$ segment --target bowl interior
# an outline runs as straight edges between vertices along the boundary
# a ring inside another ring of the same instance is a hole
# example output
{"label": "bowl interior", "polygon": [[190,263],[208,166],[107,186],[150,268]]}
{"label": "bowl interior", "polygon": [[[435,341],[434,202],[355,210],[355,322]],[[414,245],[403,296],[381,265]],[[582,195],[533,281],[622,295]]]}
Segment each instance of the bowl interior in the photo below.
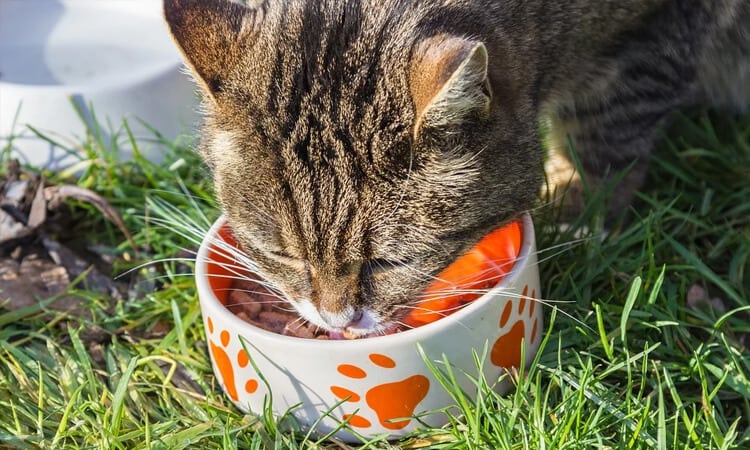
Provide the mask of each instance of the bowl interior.
{"label": "bowl interior", "polygon": [[[227,246],[239,249],[239,245],[235,239],[228,225],[221,218],[214,227],[216,237],[225,244],[219,246],[215,242],[208,246],[205,261],[205,274],[211,293],[225,309],[230,309],[227,304],[234,279],[238,277],[258,277],[254,273],[242,267],[229,252]],[[528,247],[528,237],[524,231],[524,221],[520,220],[512,223],[513,227],[507,226],[502,230],[506,235],[494,241],[499,245],[509,246],[502,252],[505,258],[501,275],[491,273],[487,288],[491,288],[502,285],[506,276],[513,272],[519,261],[525,257],[521,248],[521,240],[524,240],[524,247]],[[471,300],[464,302],[453,304],[443,310],[451,312],[447,315],[436,313],[428,313],[411,314],[403,321],[412,329],[403,329],[399,331],[413,331],[425,325],[442,322],[444,318],[459,312],[483,297],[477,294],[472,296]],[[447,293],[442,297],[447,301],[466,298],[462,283],[454,286],[459,295]],[[432,300],[424,303],[431,304],[436,308],[442,308],[442,302]],[[508,255],[513,255],[514,259],[508,263]],[[428,320],[417,316],[434,316]],[[248,323],[249,328],[255,326]],[[203,272],[199,269],[197,273]]]}
{"label": "bowl interior", "polygon": [[[220,249],[215,245],[211,245],[209,249],[206,264],[206,272],[209,286],[213,294],[222,305],[226,306],[228,295],[235,277],[245,275],[250,275],[249,271],[240,269],[237,264],[236,260],[224,249]],[[224,224],[217,231],[218,238],[226,244],[232,247],[239,248],[239,247],[228,225]]]}

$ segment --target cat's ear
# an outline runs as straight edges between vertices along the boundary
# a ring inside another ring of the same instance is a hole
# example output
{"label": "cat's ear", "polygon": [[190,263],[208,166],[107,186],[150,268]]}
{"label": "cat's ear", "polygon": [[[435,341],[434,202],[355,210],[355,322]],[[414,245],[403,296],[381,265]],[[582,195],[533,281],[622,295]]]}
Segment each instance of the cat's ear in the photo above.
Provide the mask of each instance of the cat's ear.
{"label": "cat's ear", "polygon": [[483,43],[473,40],[455,37],[437,36],[426,40],[417,47],[412,61],[410,77],[412,94],[416,111],[415,136],[424,127],[439,127],[459,124],[471,117],[484,117],[489,113],[492,95],[488,75],[488,57],[487,50]]}
{"label": "cat's ear", "polygon": [[250,33],[255,17],[252,9],[228,0],[164,0],[163,5],[165,18],[171,33],[186,62],[204,91],[213,98],[222,90],[227,76],[240,60],[240,42]]}

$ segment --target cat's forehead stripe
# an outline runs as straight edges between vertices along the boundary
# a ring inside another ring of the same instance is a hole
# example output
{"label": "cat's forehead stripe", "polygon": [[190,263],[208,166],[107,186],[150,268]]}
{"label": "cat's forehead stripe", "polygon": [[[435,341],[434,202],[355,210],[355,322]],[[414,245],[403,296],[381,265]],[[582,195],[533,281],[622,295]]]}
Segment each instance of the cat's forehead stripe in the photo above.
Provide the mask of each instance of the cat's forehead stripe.
{"label": "cat's forehead stripe", "polygon": [[[329,259],[340,251],[342,247],[352,247],[355,243],[349,237],[359,234],[350,227],[356,222],[354,217],[358,210],[365,209],[354,207],[360,203],[361,191],[360,181],[353,173],[356,160],[352,152],[345,147],[335,144],[321,144],[310,138],[303,140],[307,145],[329,147],[328,151],[308,149],[301,156],[296,145],[289,145],[284,153],[285,167],[283,175],[293,201],[288,204],[293,208],[285,213],[294,216],[299,225],[299,241],[308,243],[308,247],[305,251],[320,258]],[[315,163],[311,164],[310,157]]]}

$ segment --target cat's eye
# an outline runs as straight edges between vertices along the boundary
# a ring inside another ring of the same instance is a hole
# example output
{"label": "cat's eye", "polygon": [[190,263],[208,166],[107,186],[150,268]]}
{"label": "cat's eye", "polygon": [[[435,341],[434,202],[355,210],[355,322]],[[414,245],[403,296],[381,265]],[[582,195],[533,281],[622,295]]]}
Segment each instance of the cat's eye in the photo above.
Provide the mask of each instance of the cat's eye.
{"label": "cat's eye", "polygon": [[305,260],[294,257],[282,251],[271,251],[267,253],[276,261],[285,265],[293,267],[299,270],[309,271],[309,264]]}
{"label": "cat's eye", "polygon": [[399,260],[395,259],[381,258],[374,258],[367,261],[363,265],[367,272],[371,274],[376,274],[388,271],[406,265],[404,261]]}

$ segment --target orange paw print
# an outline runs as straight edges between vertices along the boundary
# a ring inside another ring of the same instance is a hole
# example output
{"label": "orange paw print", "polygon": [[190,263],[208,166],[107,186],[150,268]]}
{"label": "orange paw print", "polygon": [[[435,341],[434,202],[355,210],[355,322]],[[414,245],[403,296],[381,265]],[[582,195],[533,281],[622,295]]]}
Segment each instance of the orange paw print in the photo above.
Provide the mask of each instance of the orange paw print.
{"label": "orange paw print", "polygon": [[[430,385],[429,379],[423,375],[417,374],[395,382],[379,384],[369,389],[364,395],[367,406],[376,414],[379,422],[385,429],[398,430],[406,427],[409,423],[416,407],[427,395]],[[336,368],[340,374],[350,379],[363,379],[368,377],[367,372],[358,366],[347,364],[341,364]],[[349,403],[357,403],[361,401],[361,395],[346,388],[338,386],[330,386],[331,390],[336,397]],[[396,361],[385,355],[374,353],[368,356],[373,365],[383,369],[393,369],[396,365]],[[368,419],[358,414],[345,414],[342,419],[347,420],[350,426],[360,428],[369,428],[372,424]]]}
{"label": "orange paw print", "polygon": [[[233,361],[226,350],[230,343],[231,337],[230,333],[226,330],[222,330],[219,334],[220,343],[217,344],[214,340],[209,337],[209,347],[215,363],[218,368],[227,393],[233,401],[237,402],[239,398],[235,375],[234,365],[235,361],[240,368],[248,367],[249,359],[247,352],[241,347]],[[249,379],[244,383],[244,388],[247,393],[251,394],[257,391],[258,387],[258,381],[254,379]],[[207,320],[208,329],[210,334],[214,335],[214,325],[210,316]]]}
{"label": "orange paw print", "polygon": [[[497,366],[505,368],[518,368],[521,364],[521,340],[527,338],[526,342],[528,346],[536,341],[538,329],[538,321],[535,317],[531,330],[530,338],[526,334],[526,323],[534,316],[534,312],[537,305],[536,296],[536,290],[532,289],[530,297],[528,294],[528,286],[524,286],[521,297],[517,303],[517,310],[514,314],[516,302],[508,301],[500,317],[499,326],[503,333],[495,342],[491,350],[490,357],[492,363]],[[514,321],[510,321],[511,316],[514,316]]]}

